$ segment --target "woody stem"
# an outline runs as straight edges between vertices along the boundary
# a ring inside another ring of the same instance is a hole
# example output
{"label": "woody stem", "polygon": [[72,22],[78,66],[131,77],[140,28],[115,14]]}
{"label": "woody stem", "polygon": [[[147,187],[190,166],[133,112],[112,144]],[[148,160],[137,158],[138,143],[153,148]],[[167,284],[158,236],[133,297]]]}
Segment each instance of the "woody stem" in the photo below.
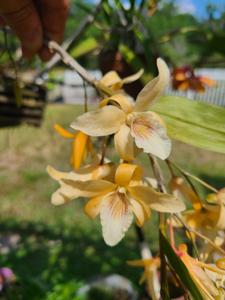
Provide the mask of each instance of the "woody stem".
{"label": "woody stem", "polygon": [[[168,285],[167,278],[166,259],[164,253],[163,248],[161,244],[161,238],[159,241],[160,257],[161,263],[160,267],[161,281],[161,295],[162,299],[166,299],[168,295]],[[163,193],[166,193],[166,188],[165,188],[163,175],[160,167],[155,157],[150,155],[149,156],[149,157],[153,172],[155,177],[157,181],[158,190]],[[165,234],[166,229],[165,222],[165,214],[163,213],[159,213],[159,236],[161,236],[160,232],[162,232],[162,234]]]}

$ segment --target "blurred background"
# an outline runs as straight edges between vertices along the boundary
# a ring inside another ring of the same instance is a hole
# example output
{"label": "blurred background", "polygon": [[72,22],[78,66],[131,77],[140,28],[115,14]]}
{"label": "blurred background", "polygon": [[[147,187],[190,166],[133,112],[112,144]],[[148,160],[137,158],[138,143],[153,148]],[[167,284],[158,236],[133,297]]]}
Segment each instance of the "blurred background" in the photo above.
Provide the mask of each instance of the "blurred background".
{"label": "blurred background", "polygon": [[[112,299],[146,299],[145,288],[137,283],[143,271],[127,266],[126,261],[140,258],[136,234],[134,226],[128,233],[123,241],[114,248],[107,247],[103,242],[99,222],[88,219],[83,213],[84,199],[78,200],[61,207],[53,207],[50,202],[51,193],[56,190],[57,184],[46,174],[46,166],[51,165],[60,170],[70,171],[70,161],[71,141],[61,138],[53,127],[56,122],[68,130],[72,120],[83,111],[83,102],[86,94],[89,107],[97,106],[97,94],[75,72],[64,66],[57,55],[45,65],[37,58],[28,62],[22,58],[18,41],[7,27],[0,32],[0,210],[0,267],[10,268],[15,276],[8,280],[0,270],[1,299],[91,300]],[[143,68],[145,73],[140,80],[126,87],[128,93],[134,98],[147,81],[157,75],[156,58],[161,56],[168,64],[171,71],[171,84],[164,94],[184,96],[193,101],[201,101],[225,107],[225,0],[201,1],[183,0],[179,1],[151,0],[82,1],[72,0],[63,47],[98,79],[109,70],[115,70],[122,78],[134,73]],[[172,158],[188,171],[194,173],[218,188],[224,187],[225,179],[224,169],[225,163],[224,155],[199,149],[174,141],[173,146]],[[157,252],[157,241],[156,218],[154,214],[144,229],[153,254]],[[114,162],[118,161],[117,155],[113,152],[109,155]],[[141,162],[147,171],[145,158],[141,156]],[[198,187],[203,198],[206,191]]]}

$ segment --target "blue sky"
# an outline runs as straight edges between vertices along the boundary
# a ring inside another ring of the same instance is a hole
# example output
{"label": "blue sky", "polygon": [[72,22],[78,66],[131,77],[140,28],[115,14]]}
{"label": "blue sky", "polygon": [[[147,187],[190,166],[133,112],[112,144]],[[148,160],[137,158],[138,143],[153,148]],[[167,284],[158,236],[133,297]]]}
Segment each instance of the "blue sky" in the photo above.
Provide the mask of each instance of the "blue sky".
{"label": "blue sky", "polygon": [[[205,17],[206,17],[206,9],[205,9],[208,4],[212,4],[216,6],[217,7],[219,11],[225,11],[225,0],[175,0],[175,2],[179,8],[180,12],[185,13],[190,13],[196,16],[201,19]],[[124,4],[129,3],[131,2],[128,0],[122,0]],[[100,0],[89,0],[89,1],[97,3]],[[166,1],[171,1],[169,0],[163,0]]]}
{"label": "blue sky", "polygon": [[176,2],[179,7],[180,11],[184,13],[186,12],[191,13],[199,17],[200,18],[204,18],[206,14],[206,13],[205,9],[206,5],[210,3],[216,5],[222,12],[222,10],[225,11],[225,0],[176,0]]}

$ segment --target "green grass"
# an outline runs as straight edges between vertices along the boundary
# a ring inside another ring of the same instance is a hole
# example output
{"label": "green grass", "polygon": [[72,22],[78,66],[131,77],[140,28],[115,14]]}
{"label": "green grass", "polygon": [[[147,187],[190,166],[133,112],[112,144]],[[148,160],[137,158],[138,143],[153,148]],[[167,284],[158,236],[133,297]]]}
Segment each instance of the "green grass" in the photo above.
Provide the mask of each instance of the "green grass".
{"label": "green grass", "polygon": [[[62,207],[53,207],[50,203],[50,196],[58,185],[44,172],[48,163],[61,170],[69,170],[70,142],[58,136],[52,128],[55,121],[68,128],[70,123],[82,110],[81,106],[63,105],[49,105],[45,116],[45,120],[41,128],[34,128],[26,126],[0,130],[0,175],[1,197],[0,206],[1,216],[0,220],[1,236],[7,238],[17,237],[18,241],[14,247],[8,251],[2,251],[0,257],[0,265],[11,267],[17,276],[17,284],[8,293],[8,300],[24,299],[34,300],[38,299],[55,300],[79,300],[75,296],[76,289],[89,279],[99,275],[118,273],[131,279],[137,288],[141,270],[131,268],[126,265],[126,260],[134,259],[139,257],[134,227],[130,229],[124,240],[117,246],[113,248],[107,247],[104,243],[101,236],[101,229],[98,220],[92,221],[84,215],[82,209],[85,200],[78,200]],[[223,187],[225,177],[224,173],[225,157],[221,155],[196,149],[180,143],[174,142],[174,149],[171,158],[189,171],[197,174],[218,188]],[[154,253],[157,249],[157,238],[156,217],[153,213],[153,219],[147,223],[145,230],[146,236]],[[149,162],[142,155],[141,162],[147,172]],[[114,160],[118,160],[114,153],[110,153]],[[203,195],[205,190],[201,189]]]}

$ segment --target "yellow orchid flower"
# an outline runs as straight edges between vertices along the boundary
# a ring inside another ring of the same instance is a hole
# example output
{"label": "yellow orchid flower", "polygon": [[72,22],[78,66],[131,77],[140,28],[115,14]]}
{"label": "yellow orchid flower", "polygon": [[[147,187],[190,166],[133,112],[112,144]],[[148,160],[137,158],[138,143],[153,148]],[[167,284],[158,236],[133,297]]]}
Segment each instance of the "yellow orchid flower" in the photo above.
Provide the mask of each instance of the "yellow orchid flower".
{"label": "yellow orchid flower", "polygon": [[221,287],[217,287],[215,278],[213,281],[213,277],[211,273],[211,277],[209,272],[221,277],[222,275],[224,280],[225,278],[225,271],[222,270],[215,266],[208,264],[206,264],[196,259],[195,259],[188,255],[187,251],[187,247],[184,243],[179,246],[178,254],[180,258],[185,265],[191,277],[195,283],[199,290],[204,300],[224,300],[225,292],[224,294],[224,289]]}
{"label": "yellow orchid flower", "polygon": [[202,205],[202,201],[201,200],[192,188],[186,184],[185,180],[181,177],[173,176],[169,184],[172,192],[176,197],[180,198],[184,198],[192,203],[193,208],[197,209],[195,210],[201,209]]}
{"label": "yellow orchid flower", "polygon": [[156,289],[155,277],[157,274],[157,270],[160,266],[160,259],[158,258],[151,258],[147,259],[143,259],[131,261],[127,261],[128,265],[136,267],[144,267],[144,273],[141,278],[139,283],[141,284],[145,281],[147,286],[148,294],[151,296],[152,300],[159,300],[160,298],[160,291]]}
{"label": "yellow orchid flower", "polygon": [[101,80],[99,80],[96,84],[97,87],[99,83],[105,85],[105,86],[110,88],[114,91],[116,91],[122,88],[124,84],[128,84],[137,80],[143,75],[143,69],[141,69],[141,70],[134,74],[130,76],[126,77],[122,79],[118,74],[116,71],[112,71],[108,72],[103,76]]}
{"label": "yellow orchid flower", "polygon": [[74,169],[79,169],[81,165],[86,158],[89,153],[93,156],[94,152],[90,137],[84,133],[80,131],[75,133],[72,133],[68,131],[63,128],[58,124],[55,124],[54,127],[55,131],[56,131],[63,137],[69,139],[73,139],[71,155],[71,164]]}
{"label": "yellow orchid flower", "polygon": [[161,212],[179,212],[185,209],[184,204],[171,195],[157,192],[152,188],[142,184],[142,170],[138,165],[124,164],[120,164],[117,168],[115,174],[114,181],[112,182],[105,179],[100,179],[81,181],[73,180],[66,178],[60,178],[59,182],[61,186],[52,196],[52,203],[57,204],[61,204],[79,197],[85,197],[90,198],[85,207],[85,212],[89,217],[94,218],[98,215],[100,215],[103,233],[103,237],[107,245],[113,246],[117,244],[124,236],[133,221],[133,215],[135,215],[138,225],[142,226],[147,219],[149,218],[151,209]]}
{"label": "yellow orchid flower", "polygon": [[213,204],[203,204],[201,200],[198,196],[190,187],[186,185],[185,181],[180,177],[173,177],[170,183],[170,187],[173,194],[178,198],[184,197],[191,202],[194,209],[193,210],[185,211],[182,216],[188,226],[195,229],[212,229],[221,230],[225,229],[225,189],[220,190],[217,194],[210,194],[210,198],[214,199]]}
{"label": "yellow orchid flower", "polygon": [[[219,247],[224,243],[224,238],[220,235],[220,231],[225,229],[225,197],[225,189],[220,190],[217,194],[211,194],[206,198],[209,199],[210,197],[210,204],[204,204],[197,194],[186,184],[183,178],[179,177],[173,177],[170,183],[170,187],[172,192],[176,197],[180,199],[185,198],[192,203],[193,209],[183,212],[181,216],[184,222],[188,227],[198,231],[211,240],[214,244],[214,245]],[[199,251],[201,259],[207,260],[210,255],[215,249],[212,245],[205,241]],[[174,226],[178,227],[183,225],[180,222],[174,221]],[[196,234],[192,232],[191,234],[193,238],[196,238]]]}
{"label": "yellow orchid flower", "polygon": [[183,213],[183,217],[186,223],[191,227],[195,229],[210,230],[224,230],[225,228],[225,201],[224,197],[225,193],[225,189],[221,189],[217,194],[213,194],[216,200],[213,204],[205,204],[201,206],[197,207],[193,210],[188,211]]}
{"label": "yellow orchid flower", "polygon": [[138,95],[135,103],[132,102],[130,97],[123,94],[116,94],[102,101],[101,105],[102,107],[95,111],[85,113],[77,118],[71,125],[72,129],[80,130],[90,136],[105,136],[114,134],[114,141],[116,150],[122,159],[127,161],[131,161],[135,158],[136,152],[136,147],[144,150],[144,152],[152,154],[162,159],[166,159],[169,155],[171,150],[171,142],[167,135],[165,125],[159,116],[155,113],[148,110],[149,106],[160,96],[169,82],[170,74],[169,70],[165,62],[161,58],[157,58],[157,63],[159,75],[147,84]]}

